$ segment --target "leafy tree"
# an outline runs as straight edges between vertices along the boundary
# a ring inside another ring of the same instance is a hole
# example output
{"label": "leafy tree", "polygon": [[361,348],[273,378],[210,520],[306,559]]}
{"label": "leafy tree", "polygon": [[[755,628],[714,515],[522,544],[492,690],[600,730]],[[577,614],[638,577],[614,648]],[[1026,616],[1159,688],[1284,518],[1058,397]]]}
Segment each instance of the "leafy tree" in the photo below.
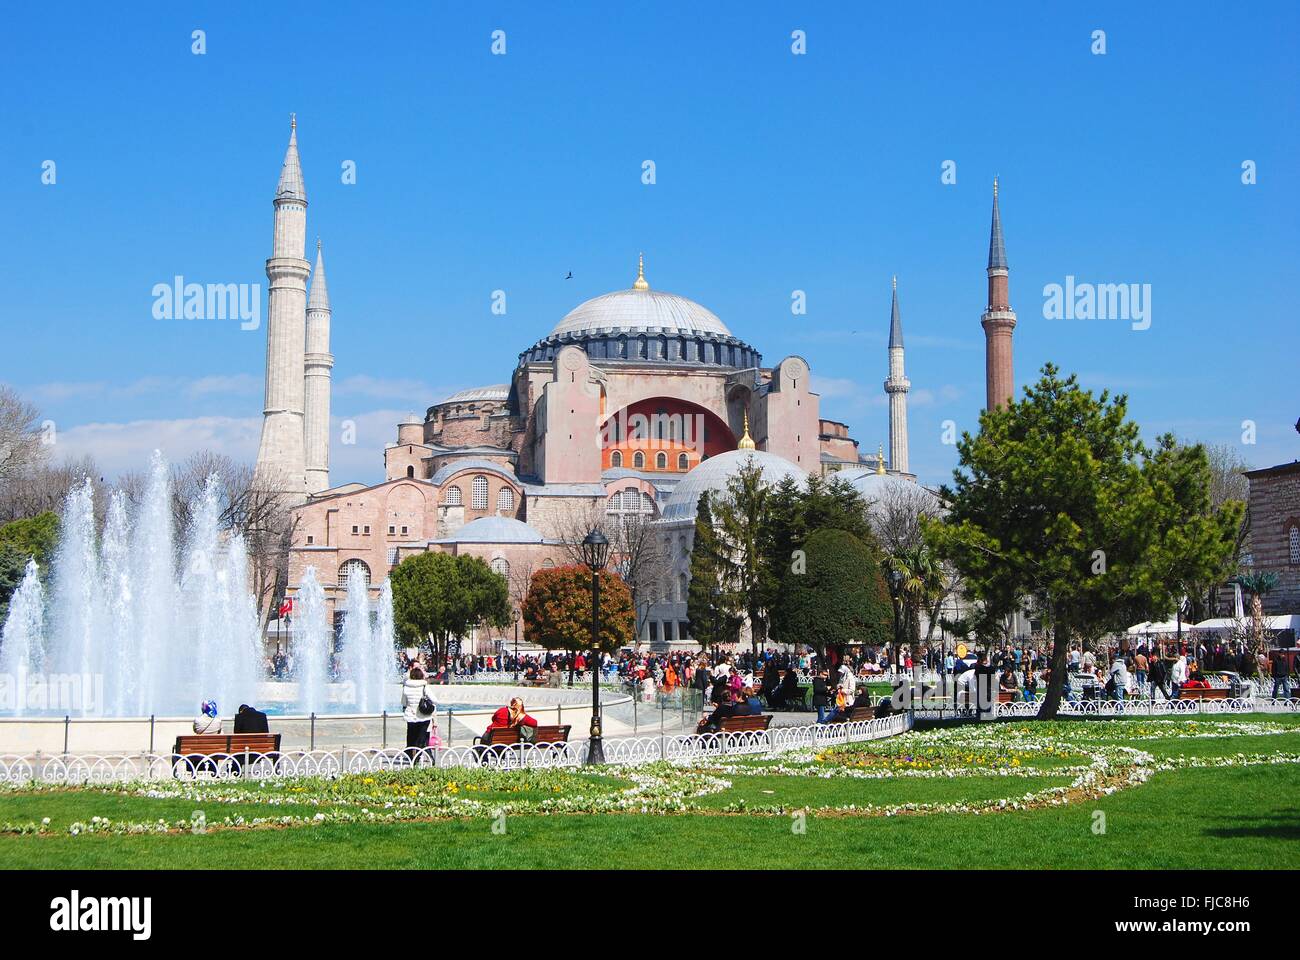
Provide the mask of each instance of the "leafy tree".
{"label": "leafy tree", "polygon": [[483,560],[476,557],[429,552],[407,557],[390,572],[398,644],[419,646],[429,643],[435,665],[445,660],[450,638],[463,636],[481,623],[503,628],[512,622],[508,584],[503,576],[491,570]]}
{"label": "leafy tree", "polygon": [[784,639],[811,644],[826,663],[828,651],[837,651],[836,661],[842,658],[843,647],[850,643],[881,644],[889,641],[892,623],[889,597],[881,573],[881,556],[873,541],[868,543],[844,530],[822,529],[814,532],[805,540],[806,567],[789,569],[781,584],[780,601],[773,613],[773,626]]}
{"label": "leafy tree", "polygon": [[1088,642],[1142,619],[1160,619],[1172,613],[1183,584],[1226,576],[1241,512],[1235,504],[1210,512],[1210,472],[1203,447],[1177,447],[1171,436],[1160,437],[1153,450],[1140,441],[1138,426],[1127,418],[1127,399],[1081,390],[1074,375],[1062,380],[1055,365],[1047,364],[1038,383],[1025,389],[1025,397],[981,414],[978,436],[962,435],[953,487],[940,491],[951,510],[943,520],[925,522],[925,534],[939,555],[951,561],[967,577],[967,590],[997,615],[1017,607],[1026,597],[1035,603],[1053,637],[1050,681],[1039,718],[1054,718],[1060,700],[1069,645],[1073,639]]}
{"label": "leafy tree", "polygon": [[[592,574],[586,566],[568,565],[535,571],[522,608],[524,635],[527,641],[549,650],[561,649],[573,653],[591,649],[592,605]],[[601,574],[599,653],[612,653],[633,642],[636,618],[630,591],[617,573],[607,570]]]}
{"label": "leafy tree", "polygon": [[35,559],[40,569],[42,578],[46,578],[57,547],[60,522],[57,514],[47,511],[25,519],[15,520],[0,526],[0,625],[7,616],[9,601],[21,582],[29,559]]}

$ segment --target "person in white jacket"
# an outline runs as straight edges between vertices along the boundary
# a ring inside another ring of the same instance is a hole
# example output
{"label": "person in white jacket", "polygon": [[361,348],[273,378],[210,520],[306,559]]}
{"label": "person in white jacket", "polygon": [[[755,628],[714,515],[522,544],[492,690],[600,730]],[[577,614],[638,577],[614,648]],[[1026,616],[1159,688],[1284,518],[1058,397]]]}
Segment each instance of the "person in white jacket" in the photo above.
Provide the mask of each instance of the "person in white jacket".
{"label": "person in white jacket", "polygon": [[1188,680],[1188,666],[1187,659],[1185,655],[1180,654],[1172,667],[1171,676],[1174,692],[1174,699],[1178,698],[1181,686]]}
{"label": "person in white jacket", "polygon": [[413,663],[401,690],[401,703],[403,710],[403,716],[407,723],[406,752],[408,757],[414,760],[418,752],[428,748],[430,737],[430,724],[435,719],[436,709],[426,714],[421,712],[420,705],[428,690],[428,684],[424,671],[418,663]]}

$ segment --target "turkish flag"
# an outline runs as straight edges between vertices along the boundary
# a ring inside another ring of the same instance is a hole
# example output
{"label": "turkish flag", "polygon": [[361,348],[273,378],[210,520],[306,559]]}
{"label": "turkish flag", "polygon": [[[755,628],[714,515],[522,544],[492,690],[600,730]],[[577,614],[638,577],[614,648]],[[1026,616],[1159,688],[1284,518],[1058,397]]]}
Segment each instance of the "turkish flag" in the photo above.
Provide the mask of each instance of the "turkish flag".
{"label": "turkish flag", "polygon": [[293,598],[287,598],[282,601],[278,611],[280,616],[283,616],[292,612],[294,603]]}

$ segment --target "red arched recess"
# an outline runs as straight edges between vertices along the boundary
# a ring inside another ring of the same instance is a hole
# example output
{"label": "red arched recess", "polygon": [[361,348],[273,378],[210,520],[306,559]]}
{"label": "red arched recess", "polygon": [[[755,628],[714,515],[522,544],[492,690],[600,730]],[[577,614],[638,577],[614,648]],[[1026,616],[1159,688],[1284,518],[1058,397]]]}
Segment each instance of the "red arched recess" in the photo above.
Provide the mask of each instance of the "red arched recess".
{"label": "red arched recess", "polygon": [[[733,433],[721,418],[701,406],[675,398],[661,397],[642,400],[620,410],[605,420],[601,427],[602,469],[618,466],[661,472],[683,472],[696,466],[702,459],[735,449],[737,444]],[[642,465],[638,467],[636,461],[638,453],[642,458]]]}

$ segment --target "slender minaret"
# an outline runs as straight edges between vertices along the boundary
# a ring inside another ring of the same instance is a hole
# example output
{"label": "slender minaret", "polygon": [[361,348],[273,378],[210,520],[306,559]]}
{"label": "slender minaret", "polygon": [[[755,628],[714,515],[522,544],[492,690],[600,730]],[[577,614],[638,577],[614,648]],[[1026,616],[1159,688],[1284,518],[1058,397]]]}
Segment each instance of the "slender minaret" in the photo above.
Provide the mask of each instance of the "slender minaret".
{"label": "slender minaret", "polygon": [[911,386],[904,373],[904,349],[897,293],[897,280],[895,275],[893,282],[890,335],[888,344],[889,362],[889,374],[884,384],[889,403],[889,425],[890,469],[898,473],[909,473],[907,414],[907,394]]}
{"label": "slender minaret", "polygon": [[335,359],[329,351],[331,314],[321,243],[317,240],[317,254],[306,312],[305,392],[305,442],[306,490],[309,495],[329,488],[329,439],[331,371]]}
{"label": "slender minaret", "polygon": [[1016,324],[1016,316],[1009,303],[1008,272],[998,200],[998,181],[995,176],[993,188],[993,205],[988,267],[988,305],[981,322],[986,334],[986,410],[1011,402],[1014,396],[1014,383],[1012,349],[1012,332]]}
{"label": "slender minaret", "polygon": [[268,481],[292,496],[305,494],[304,408],[304,369],[307,281],[311,267],[305,259],[305,222],[307,203],[296,138],[296,119],[291,116],[291,133],[274,201],[274,237],[272,257],[266,261],[268,287],[267,345],[264,420],[256,467]]}

